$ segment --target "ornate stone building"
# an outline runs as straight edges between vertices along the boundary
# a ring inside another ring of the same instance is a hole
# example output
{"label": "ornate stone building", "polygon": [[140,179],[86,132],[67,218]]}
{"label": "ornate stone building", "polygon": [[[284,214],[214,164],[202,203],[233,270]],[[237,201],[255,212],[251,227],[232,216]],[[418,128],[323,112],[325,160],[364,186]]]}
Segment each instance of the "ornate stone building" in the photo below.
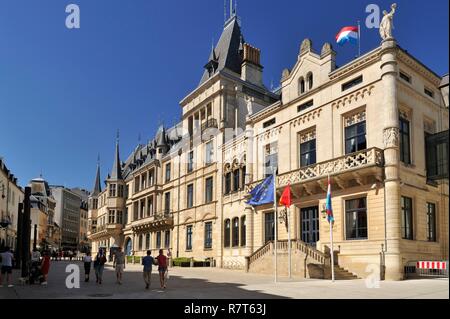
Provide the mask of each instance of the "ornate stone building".
{"label": "ornate stone building", "polygon": [[[154,138],[145,145],[138,145],[124,162],[120,162],[118,141],[113,169],[106,181],[106,189],[101,191],[99,167],[89,205],[90,238],[94,253],[102,246],[109,250],[116,246],[123,246],[128,254],[143,255],[147,249],[171,248],[173,257],[191,257],[201,260],[213,258],[217,267],[237,268],[258,272],[273,272],[274,223],[278,223],[279,272],[283,276],[287,271],[287,226],[292,236],[292,272],[301,277],[329,276],[329,226],[323,214],[328,174],[332,182],[336,268],[338,275],[365,277],[374,270],[387,279],[403,279],[404,267],[408,262],[422,259],[439,260],[448,258],[448,179],[436,181],[430,179],[430,165],[437,161],[425,151],[428,136],[448,130],[449,115],[439,92],[441,78],[400,47],[393,38],[385,38],[380,46],[339,68],[335,64],[336,54],[327,42],[318,54],[309,39],[303,41],[293,68],[282,71],[281,88],[272,92],[263,85],[259,50],[245,42],[237,16],[233,16],[226,22],[218,44],[211,52],[199,85],[181,101],[183,120],[172,128],[160,127]],[[274,214],[272,205],[253,207],[246,204],[250,190],[272,172],[272,167],[277,167],[276,187],[279,195],[286,185],[291,185],[294,204],[287,224],[283,208]]]}

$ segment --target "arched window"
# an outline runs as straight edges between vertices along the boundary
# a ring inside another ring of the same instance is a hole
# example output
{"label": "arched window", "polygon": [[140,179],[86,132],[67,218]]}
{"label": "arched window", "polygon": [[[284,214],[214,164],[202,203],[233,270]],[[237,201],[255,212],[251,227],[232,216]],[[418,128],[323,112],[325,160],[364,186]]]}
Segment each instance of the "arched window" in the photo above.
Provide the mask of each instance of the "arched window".
{"label": "arched window", "polygon": [[240,187],[240,171],[239,169],[235,169],[233,172],[233,191],[238,191]]}
{"label": "arched window", "polygon": [[230,220],[228,219],[226,219],[224,223],[224,247],[230,247]]}
{"label": "arched window", "polygon": [[246,180],[245,182],[246,170],[246,166],[242,166],[241,171],[242,171],[241,176],[241,183],[243,189],[245,186]]}
{"label": "arched window", "polygon": [[150,249],[150,233],[147,233],[146,236],[146,249]]}
{"label": "arched window", "polygon": [[299,94],[301,94],[305,93],[305,81],[303,77],[302,76],[299,80]]}
{"label": "arched window", "polygon": [[310,71],[310,73],[308,73],[307,78],[308,85],[308,89],[311,90],[313,86],[313,75]]}
{"label": "arched window", "polygon": [[223,193],[228,194],[231,192],[231,172],[227,172],[225,175],[225,192]]}
{"label": "arched window", "polygon": [[235,247],[239,246],[239,219],[240,218],[237,217],[233,218],[232,233],[232,246]]}
{"label": "arched window", "polygon": [[246,245],[246,216],[242,216],[241,219],[241,240],[240,245],[243,247],[247,246]]}
{"label": "arched window", "polygon": [[138,250],[142,250],[143,240],[143,235],[139,235],[138,246]]}

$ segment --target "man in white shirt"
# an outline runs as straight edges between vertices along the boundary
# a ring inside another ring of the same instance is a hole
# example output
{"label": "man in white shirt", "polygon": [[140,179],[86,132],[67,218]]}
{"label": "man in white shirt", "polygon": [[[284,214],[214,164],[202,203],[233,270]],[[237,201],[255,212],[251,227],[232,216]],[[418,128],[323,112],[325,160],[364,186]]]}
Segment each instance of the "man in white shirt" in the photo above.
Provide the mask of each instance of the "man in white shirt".
{"label": "man in white shirt", "polygon": [[12,263],[14,259],[14,257],[9,248],[10,247],[5,247],[5,251],[1,253],[0,252],[1,264],[2,264],[0,274],[0,288],[3,287],[3,275],[6,274],[8,287],[10,288],[13,287],[12,282],[11,284],[12,270]]}

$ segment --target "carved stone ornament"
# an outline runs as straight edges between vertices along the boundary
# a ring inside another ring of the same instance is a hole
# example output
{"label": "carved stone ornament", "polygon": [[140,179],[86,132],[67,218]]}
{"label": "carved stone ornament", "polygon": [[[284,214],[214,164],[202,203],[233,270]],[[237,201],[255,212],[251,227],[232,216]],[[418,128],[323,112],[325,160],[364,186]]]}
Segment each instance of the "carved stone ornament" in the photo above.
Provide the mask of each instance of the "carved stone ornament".
{"label": "carved stone ornament", "polygon": [[321,51],[321,55],[324,56],[328,54],[332,51],[332,45],[330,43],[326,42],[323,46]]}
{"label": "carved stone ornament", "polygon": [[399,129],[394,127],[390,128],[388,128],[384,130],[383,134],[384,138],[384,144],[386,148],[389,147],[398,147],[399,145]]}
{"label": "carved stone ornament", "polygon": [[300,54],[302,54],[306,52],[308,52],[312,50],[312,41],[309,39],[307,38],[302,41],[302,42],[300,50]]}

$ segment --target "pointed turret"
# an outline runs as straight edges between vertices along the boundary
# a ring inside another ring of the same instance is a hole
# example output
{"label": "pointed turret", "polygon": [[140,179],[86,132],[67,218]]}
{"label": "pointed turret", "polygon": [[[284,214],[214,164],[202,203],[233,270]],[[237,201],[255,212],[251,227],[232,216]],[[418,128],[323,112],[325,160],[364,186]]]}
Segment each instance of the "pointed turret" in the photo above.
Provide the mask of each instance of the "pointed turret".
{"label": "pointed turret", "polygon": [[110,177],[109,179],[115,180],[119,180],[123,179],[122,177],[122,173],[120,157],[119,152],[119,138],[117,135],[116,143],[114,159],[114,161]]}
{"label": "pointed turret", "polygon": [[241,74],[242,57],[240,53],[240,49],[244,41],[237,15],[233,14],[225,24],[223,31],[215,48],[211,51],[208,62],[205,66],[205,70],[199,85],[205,82],[215,74],[223,69],[227,69],[238,74]]}
{"label": "pointed turret", "polygon": [[94,186],[91,195],[93,196],[97,196],[100,192],[101,194],[101,190],[100,173],[100,165],[98,162],[97,165],[96,176]]}

